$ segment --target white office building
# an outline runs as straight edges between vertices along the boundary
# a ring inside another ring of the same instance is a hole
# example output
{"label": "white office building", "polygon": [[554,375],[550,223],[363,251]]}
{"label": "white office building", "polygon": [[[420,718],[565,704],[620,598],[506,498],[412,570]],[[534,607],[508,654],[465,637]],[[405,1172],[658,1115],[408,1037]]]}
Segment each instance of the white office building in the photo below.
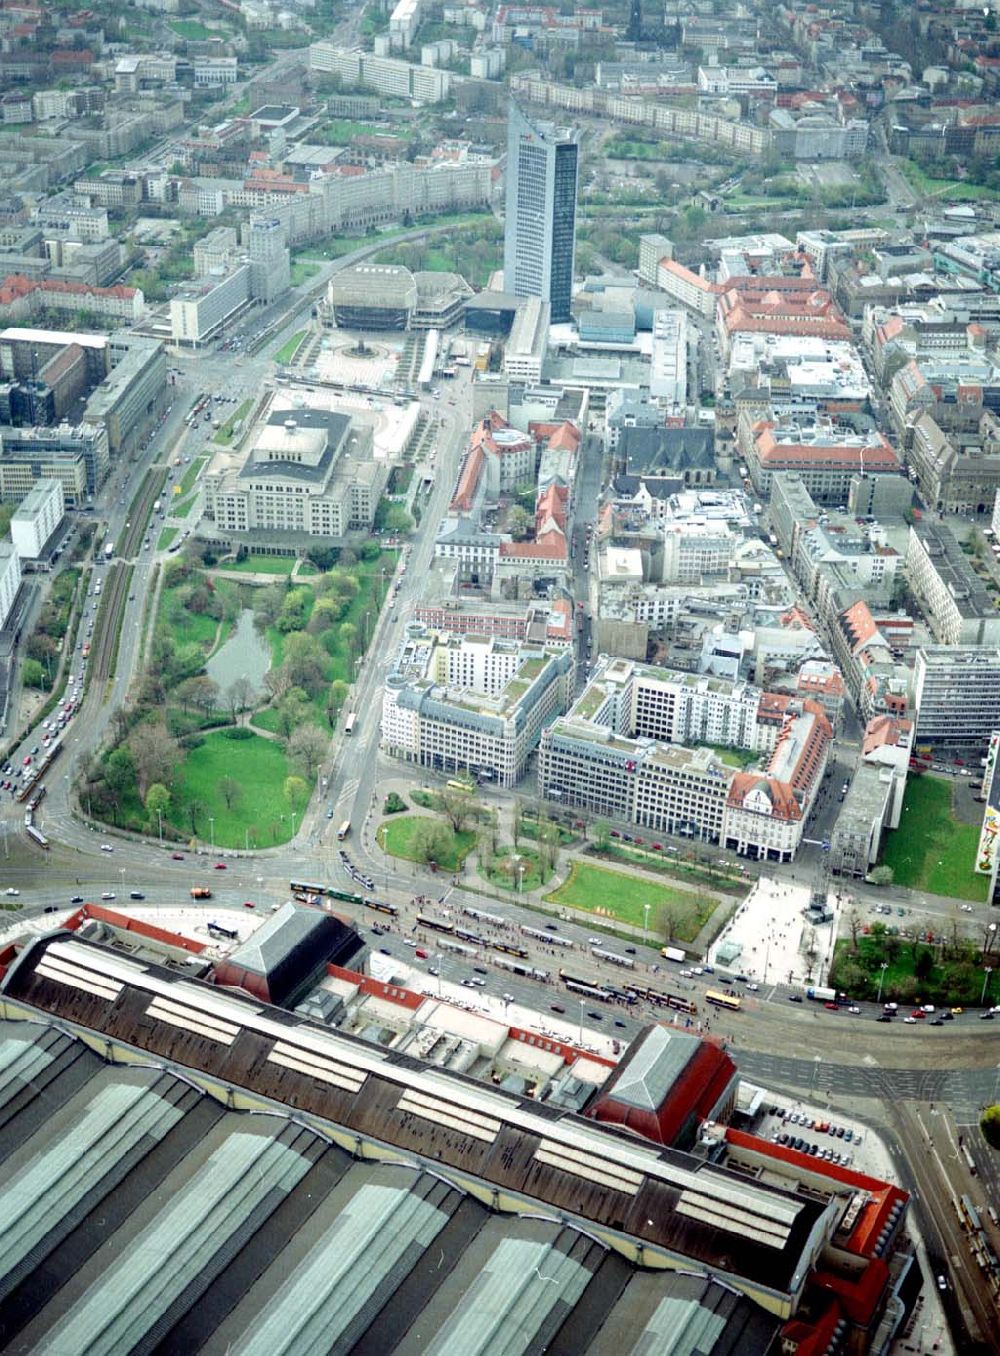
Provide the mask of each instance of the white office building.
{"label": "white office building", "polygon": [[17,551],[12,542],[0,542],[0,629],[5,627],[20,588],[21,578],[20,560]]}
{"label": "white office building", "polygon": [[685,407],[687,400],[687,371],[688,325],[686,314],[677,310],[658,310],[653,314],[652,349],[650,376],[650,394],[667,407]]}
{"label": "white office building", "polygon": [[185,289],[170,301],[171,336],[175,343],[195,347],[210,340],[226,322],[251,300],[252,268],[251,263],[244,263],[221,277],[215,277]]}
{"label": "white office building", "polygon": [[19,557],[24,560],[37,560],[41,555],[45,546],[63,520],[65,504],[63,486],[58,479],[45,478],[37,481],[13,514],[11,521],[11,537]]}

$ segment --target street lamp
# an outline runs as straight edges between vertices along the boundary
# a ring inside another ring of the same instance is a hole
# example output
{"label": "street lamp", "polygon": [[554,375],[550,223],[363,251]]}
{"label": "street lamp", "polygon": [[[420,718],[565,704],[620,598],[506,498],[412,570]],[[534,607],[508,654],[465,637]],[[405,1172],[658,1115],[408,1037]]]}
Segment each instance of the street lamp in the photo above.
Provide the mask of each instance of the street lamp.
{"label": "street lamp", "polygon": [[991,954],[994,948],[996,929],[997,931],[997,923],[991,922],[987,927],[984,942],[984,951],[987,956]]}
{"label": "street lamp", "polygon": [[993,969],[993,966],[984,966],[984,980],[982,988],[980,1003],[982,1005],[984,1004],[986,995],[987,988],[989,984],[989,979]]}
{"label": "street lamp", "polygon": [[648,916],[650,911],[651,905],[649,902],[643,903],[643,941],[645,945],[647,943],[648,921]]}
{"label": "street lamp", "polygon": [[162,824],[162,810],[158,808],[157,811],[159,826],[159,837],[160,845],[162,846],[163,839]]}
{"label": "street lamp", "polygon": [[585,1000],[581,999],[579,1000],[580,1010],[580,1018],[579,1041],[580,1046],[583,1047],[583,1020],[584,1016]]}
{"label": "street lamp", "polygon": [[214,854],[214,816],[209,816],[210,830],[210,849]]}
{"label": "street lamp", "polygon": [[880,976],[876,1003],[881,1003],[881,997],[883,984],[886,970],[888,969],[888,962],[882,962],[880,965]]}

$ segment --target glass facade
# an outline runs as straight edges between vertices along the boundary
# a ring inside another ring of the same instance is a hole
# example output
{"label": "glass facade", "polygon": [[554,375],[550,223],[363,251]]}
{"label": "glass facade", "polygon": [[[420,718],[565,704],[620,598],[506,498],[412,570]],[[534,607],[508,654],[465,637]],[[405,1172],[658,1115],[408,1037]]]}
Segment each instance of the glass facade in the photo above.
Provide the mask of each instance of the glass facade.
{"label": "glass facade", "polygon": [[516,296],[536,296],[549,303],[553,322],[569,321],[574,271],[578,149],[573,132],[530,122],[514,102],[509,106],[504,263],[504,289]]}

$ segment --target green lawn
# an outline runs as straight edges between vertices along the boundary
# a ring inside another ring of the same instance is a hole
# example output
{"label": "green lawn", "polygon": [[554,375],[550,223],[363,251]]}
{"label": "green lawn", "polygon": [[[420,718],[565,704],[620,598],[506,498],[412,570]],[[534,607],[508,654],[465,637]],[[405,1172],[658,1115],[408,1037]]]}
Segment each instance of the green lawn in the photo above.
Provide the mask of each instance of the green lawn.
{"label": "green lawn", "polygon": [[296,563],[296,557],[260,554],[252,554],[237,562],[229,561],[220,564],[219,569],[229,571],[251,574],[255,573],[282,576],[290,575]]}
{"label": "green lawn", "polygon": [[218,444],[229,445],[232,441],[236,424],[243,420],[252,408],[254,403],[252,398],[247,398],[226,421],[215,434],[213,441]]}
{"label": "green lawn", "polygon": [[926,196],[939,196],[945,199],[967,200],[994,199],[996,195],[993,190],[983,185],[969,184],[958,180],[940,179],[929,176],[911,159],[900,164],[903,174],[915,191]]}
{"label": "green lawn", "polygon": [[178,535],[179,529],[172,527],[166,527],[160,533],[157,544],[157,550],[162,551],[168,549]]}
{"label": "green lawn", "polygon": [[219,36],[218,31],[210,29],[197,20],[187,19],[178,19],[169,21],[169,27],[179,36],[188,41],[204,41]]}
{"label": "green lawn", "polygon": [[303,330],[298,332],[289,338],[277,351],[274,356],[275,362],[283,364],[290,363],[306,337],[307,331]]}
{"label": "green lawn", "polygon": [[[247,740],[233,741],[219,731],[206,735],[200,747],[190,750],[179,767],[167,818],[179,832],[222,847],[244,847],[247,841],[262,847],[287,841],[292,837],[291,809],[283,794],[284,781],[291,770],[279,743],[256,736]],[[218,788],[221,779],[233,778],[240,784],[241,792],[230,808]],[[295,806],[296,828],[301,821],[302,806]],[[196,812],[192,820],[192,803]],[[209,816],[214,818],[214,831]]]}
{"label": "green lawn", "polygon": [[175,501],[169,511],[171,517],[180,518],[186,518],[194,507],[196,502],[196,496],[193,495],[186,499],[179,499]]}
{"label": "green lawn", "polygon": [[318,264],[305,260],[297,260],[290,265],[290,286],[296,287],[308,282],[319,270]]}
{"label": "green lawn", "polygon": [[881,863],[892,868],[895,882],[909,888],[980,902],[986,899],[988,878],[973,873],[980,832],[979,826],[958,822],[951,814],[951,783],[947,779],[923,773],[909,776],[900,827],[888,833]]}
{"label": "green lawn", "polygon": [[179,483],[182,496],[189,494],[193,489],[198,478],[208,459],[208,455],[200,455],[194,459],[184,474]]}
{"label": "green lawn", "polygon": [[[421,816],[407,815],[382,824],[378,831],[378,840],[384,851],[395,857],[413,861],[419,860],[411,847],[416,826],[423,821]],[[456,872],[475,845],[477,836],[474,830],[462,830],[455,835],[456,851],[452,856],[437,863],[443,871]]]}
{"label": "green lawn", "polygon": [[545,896],[546,903],[589,911],[597,916],[643,926],[645,906],[649,905],[649,928],[654,935],[669,935],[678,940],[691,941],[715,907],[714,901],[691,892],[683,891],[580,861],[574,861],[568,878],[558,889]]}

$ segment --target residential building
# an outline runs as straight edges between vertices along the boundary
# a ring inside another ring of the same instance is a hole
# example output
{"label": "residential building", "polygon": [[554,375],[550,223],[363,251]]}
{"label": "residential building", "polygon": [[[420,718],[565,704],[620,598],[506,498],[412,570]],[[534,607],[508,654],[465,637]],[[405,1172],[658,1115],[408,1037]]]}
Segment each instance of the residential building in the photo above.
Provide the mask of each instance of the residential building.
{"label": "residential building", "polygon": [[470,770],[508,788],[520,781],[545,725],[564,712],[573,695],[574,662],[571,649],[539,647],[495,636],[438,634],[411,626],[395,665],[385,680],[382,710],[382,748],[393,757],[442,771]]}
{"label": "residential building", "polygon": [[21,572],[20,561],[17,550],[12,542],[0,541],[0,631],[4,628],[11,613],[19,591],[21,582]]}
{"label": "residential building", "polygon": [[911,590],[921,605],[935,640],[944,645],[984,646],[1000,644],[1000,613],[995,605],[994,596],[973,568],[950,529],[943,524],[924,520],[910,527],[906,558],[907,577]]}
{"label": "residential building", "polygon": [[931,750],[936,756],[960,754],[967,757],[984,754],[997,724],[997,714],[1000,710],[1000,649],[993,645],[985,646],[940,645],[923,647],[918,650],[914,672],[914,698],[916,713],[916,746]]}
{"label": "residential building", "polygon": [[62,484],[57,479],[39,479],[21,502],[12,516],[10,528],[12,540],[20,559],[34,561],[40,558],[47,543],[60,525],[64,516],[64,496]]}
{"label": "residential building", "polygon": [[279,541],[291,533],[290,540],[343,537],[352,530],[370,529],[387,476],[387,467],[372,458],[372,429],[345,413],[321,409],[279,408],[272,406],[246,454],[219,449],[205,475],[205,513],[224,534]]}
{"label": "residential building", "polygon": [[504,250],[504,287],[507,292],[520,297],[536,297],[549,304],[552,323],[570,321],[575,254],[578,147],[575,131],[530,121],[512,98],[508,110],[508,147],[506,177],[506,212]]}
{"label": "residential building", "polygon": [[343,49],[328,41],[318,41],[309,47],[309,62],[311,71],[340,75],[345,85],[353,89],[368,88],[383,94],[392,95],[424,103],[438,102],[449,97],[454,77],[449,71],[439,68],[416,66],[403,59],[365,53],[358,49]]}

